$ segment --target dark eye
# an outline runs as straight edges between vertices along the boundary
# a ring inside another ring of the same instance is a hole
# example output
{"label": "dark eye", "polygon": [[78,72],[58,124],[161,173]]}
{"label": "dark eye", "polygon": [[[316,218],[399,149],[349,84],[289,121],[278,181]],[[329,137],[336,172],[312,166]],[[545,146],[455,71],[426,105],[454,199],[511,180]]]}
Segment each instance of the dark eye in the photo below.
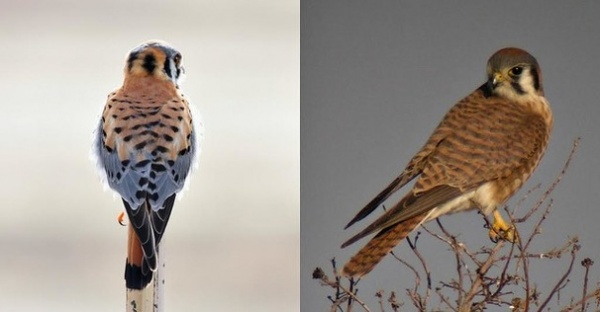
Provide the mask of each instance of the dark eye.
{"label": "dark eye", "polygon": [[178,67],[181,61],[181,54],[176,54],[174,57],[174,58],[175,63]]}
{"label": "dark eye", "polygon": [[517,66],[510,69],[509,74],[513,76],[517,76],[521,75],[523,71],[523,67]]}

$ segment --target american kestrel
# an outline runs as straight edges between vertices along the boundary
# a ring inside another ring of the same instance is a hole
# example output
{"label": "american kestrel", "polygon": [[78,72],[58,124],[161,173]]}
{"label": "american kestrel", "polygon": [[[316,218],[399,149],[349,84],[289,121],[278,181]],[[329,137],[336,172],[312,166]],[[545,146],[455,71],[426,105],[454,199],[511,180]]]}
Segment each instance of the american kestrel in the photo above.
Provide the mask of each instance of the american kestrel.
{"label": "american kestrel", "polygon": [[163,42],[151,41],[138,46],[129,53],[124,71],[124,83],[118,90],[110,93],[95,135],[94,147],[101,170],[105,174],[108,185],[120,195],[130,221],[125,276],[127,288],[134,289],[142,289],[150,283],[157,265],[157,251],[171,213],[176,194],[182,189],[187,176],[192,166],[197,150],[197,135],[193,125],[189,105],[179,88],[179,80],[183,76],[182,57],[178,51]]}
{"label": "american kestrel", "polygon": [[443,215],[477,208],[486,214],[493,212],[495,220],[489,235],[493,238],[517,239],[512,228],[505,223],[497,209],[502,204],[524,184],[539,163],[546,149],[553,123],[552,113],[543,91],[541,70],[535,58],[525,51],[517,48],[504,48],[492,55],[487,64],[487,82],[463,99],[450,109],[421,150],[410,160],[403,172],[359,212],[348,224],[346,228],[367,216],[389,197],[413,179],[418,178],[413,188],[397,203],[366,228],[343,244],[343,248],[372,233],[378,232],[344,267],[342,273],[349,277],[360,277],[370,272],[379,261],[413,230],[421,224]]}

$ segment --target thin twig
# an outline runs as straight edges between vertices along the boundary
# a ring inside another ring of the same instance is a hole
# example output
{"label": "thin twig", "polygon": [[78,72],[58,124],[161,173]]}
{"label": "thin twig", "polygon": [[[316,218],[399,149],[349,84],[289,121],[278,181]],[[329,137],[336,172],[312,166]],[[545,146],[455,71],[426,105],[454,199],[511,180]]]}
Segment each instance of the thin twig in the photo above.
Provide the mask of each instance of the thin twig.
{"label": "thin twig", "polygon": [[[525,285],[526,296],[524,304],[524,311],[529,311],[529,307],[531,294],[530,289],[529,266],[529,259],[524,256],[528,249],[534,237],[541,233],[541,226],[549,212],[552,204],[552,199],[551,199],[544,212],[536,224],[525,245],[523,245],[522,239],[519,238],[523,236],[521,236],[518,231],[516,227],[514,228],[516,233],[516,237],[519,237],[518,244],[520,255],[520,259],[521,261],[516,264],[515,274],[518,274],[520,262],[523,265],[523,270]],[[543,201],[536,205],[532,210],[537,210]],[[532,214],[528,214],[524,220],[528,220],[531,215]],[[511,220],[514,225],[513,217],[511,215]],[[547,196],[545,194],[544,198]]]}
{"label": "thin twig", "polygon": [[[433,232],[426,227],[425,226],[421,226],[424,230],[434,237],[447,244],[451,249],[453,248],[453,244],[450,238],[448,237],[452,236],[443,226],[439,220],[439,218],[435,220],[444,234],[444,235],[449,238],[446,238],[438,234]],[[480,266],[480,264],[476,257],[474,253],[470,252],[468,248],[465,244],[461,243],[457,243],[465,254],[475,263]]]}
{"label": "thin twig", "polygon": [[578,238],[574,238],[568,240],[564,245],[558,248],[553,248],[546,252],[538,253],[523,253],[519,255],[511,255],[503,256],[498,258],[499,261],[504,261],[511,257],[515,259],[522,257],[525,257],[535,259],[552,259],[561,257],[564,252],[568,249],[576,242],[577,244]]}
{"label": "thin twig", "polygon": [[400,307],[404,304],[397,301],[396,295],[394,291],[392,291],[389,298],[388,297],[388,302],[389,302],[394,312],[399,312]]}
{"label": "thin twig", "polygon": [[[354,289],[355,283],[353,278],[350,278],[349,281],[349,285],[350,285],[348,293],[354,295],[356,294]],[[352,298],[355,296],[351,296],[348,300],[347,305],[347,312],[351,312],[352,310]]]}
{"label": "thin twig", "polygon": [[[531,196],[531,194],[541,188],[542,183],[538,183],[532,187],[527,191],[525,195],[524,195],[517,201],[513,207],[512,211],[508,212],[510,213],[508,214],[513,216],[513,218],[517,211],[525,201],[526,200]],[[506,206],[505,209],[507,208]]]}
{"label": "thin twig", "polygon": [[[338,300],[346,296],[353,299],[355,301],[367,312],[371,312],[365,303],[357,297],[355,293],[347,289],[338,282],[337,273],[336,269],[336,281],[334,282],[330,281],[329,278],[321,268],[316,268],[313,274],[313,278],[320,280],[322,285],[326,285],[331,287],[335,289],[341,289],[341,292],[334,302],[334,306],[335,305],[339,306],[345,300]],[[351,285],[356,284],[351,279],[350,284]],[[330,261],[335,265],[335,258]]]}
{"label": "thin twig", "polygon": [[425,296],[425,298],[423,298],[416,293],[415,292],[416,297],[411,296],[411,299],[418,299],[417,301],[413,300],[413,303],[418,303],[417,308],[422,311],[426,311],[426,305],[429,299],[431,291],[431,276],[430,271],[424,258],[418,250],[417,247],[417,242],[421,232],[419,230],[414,238],[414,242],[411,241],[409,237],[406,237],[407,243],[408,241],[409,246],[419,260],[425,272],[426,277],[427,281],[427,286]]}
{"label": "thin twig", "polygon": [[380,290],[376,292],[375,297],[379,298],[378,299],[378,301],[381,311],[383,312],[385,311],[383,303],[383,290]]}
{"label": "thin twig", "polygon": [[[514,241],[511,245],[510,252],[509,250],[509,255],[506,259],[505,265],[504,265],[500,275],[500,279],[498,283],[498,287],[497,287],[495,292],[487,296],[482,302],[488,301],[493,299],[494,298],[499,298],[501,293],[504,288],[511,280],[511,279],[506,277],[511,258],[514,251],[515,244]],[[498,259],[495,261],[503,261],[499,259]],[[516,227],[515,230],[516,232]]]}
{"label": "thin twig", "polygon": [[571,252],[571,260],[567,270],[560,279],[550,293],[547,298],[542,304],[538,310],[538,311],[542,312],[545,307],[554,295],[561,287],[561,286],[570,274],[576,257],[576,254],[579,249],[579,245],[574,245]]}
{"label": "thin twig", "polygon": [[525,216],[516,220],[516,222],[520,223],[526,220],[531,215],[537,211],[541,205],[552,192],[555,188],[561,181],[570,165],[572,159],[573,159],[574,155],[578,148],[580,141],[580,137],[578,137],[574,140],[572,148],[566,161],[561,171],[557,177],[547,190],[546,190],[537,203]]}
{"label": "thin twig", "polygon": [[[523,255],[526,251],[527,250],[523,248],[522,242],[520,239],[518,242],[519,251],[521,256],[520,259],[523,265],[523,270],[525,286],[525,300],[524,305],[525,303],[524,311],[529,311],[530,295],[530,283],[528,265],[528,258],[524,257]],[[515,271],[515,275],[518,275],[519,267],[519,262],[517,262],[517,265]]]}
{"label": "thin twig", "polygon": [[594,263],[590,258],[586,258],[582,261],[581,265],[585,267],[585,272],[583,289],[582,300],[581,298],[582,306],[582,312],[584,312],[586,308],[586,296],[588,284],[589,269],[593,264]]}
{"label": "thin twig", "polygon": [[408,236],[406,239],[411,249],[415,254],[421,263],[426,274],[427,282],[427,289],[430,290],[431,288],[431,280],[430,271],[426,264],[425,260],[419,251],[417,250],[416,243],[421,232],[417,232],[414,243],[413,243]]}
{"label": "thin twig", "polygon": [[397,260],[409,268],[415,275],[415,283],[414,292],[417,292],[420,285],[421,279],[419,274],[417,270],[410,264],[406,261],[399,257],[393,252],[390,252],[391,255]]}
{"label": "thin twig", "polygon": [[548,215],[553,204],[553,199],[551,198],[548,203],[545,210],[541,217],[536,224],[533,231],[529,237],[525,245],[524,249],[527,250],[534,237],[540,234],[541,234],[541,226],[542,224],[546,219]]}
{"label": "thin twig", "polygon": [[[511,220],[513,223],[520,223],[526,221],[534,213],[539,209],[560,182],[569,167],[574,155],[577,150],[580,141],[579,137],[574,140],[572,148],[566,161],[560,173],[534,206],[524,217],[515,220],[511,215]],[[521,261],[523,265],[523,270],[526,289],[525,311],[529,311],[530,295],[530,283],[528,265],[528,259],[523,256],[532,240],[537,234],[541,233],[540,227],[542,222],[544,221],[549,212],[549,210],[552,204],[552,199],[546,207],[546,209],[536,225],[525,246],[523,246],[521,240],[519,240],[519,248],[521,256]],[[518,271],[518,265],[517,267],[517,273]]]}
{"label": "thin twig", "polygon": [[587,300],[592,298],[595,297],[599,297],[600,295],[600,287],[599,287],[594,290],[594,291],[590,293],[580,300],[574,303],[573,303],[566,307],[562,309],[561,308],[561,312],[572,311],[578,306],[583,305]]}
{"label": "thin twig", "polygon": [[464,293],[463,272],[462,268],[463,268],[464,261],[461,256],[462,244],[459,244],[455,236],[450,234],[443,226],[438,217],[436,220],[436,222],[444,234],[448,237],[450,241],[450,245],[455,255],[456,266],[458,277],[458,283],[457,292],[458,290],[457,299],[457,306],[461,306]]}
{"label": "thin twig", "polygon": [[494,262],[495,254],[501,249],[504,244],[504,240],[500,240],[497,244],[492,250],[485,262],[477,269],[478,273],[470,289],[467,293],[463,302],[463,306],[461,308],[461,312],[465,308],[470,308],[472,302],[474,297],[478,291],[483,282],[483,279],[485,275]]}
{"label": "thin twig", "polygon": [[452,311],[458,312],[458,311],[448,300],[441,292],[440,289],[436,289],[436,292],[440,298],[442,302],[446,304]]}
{"label": "thin twig", "polygon": [[[346,297],[355,301],[367,312],[371,312],[365,303],[356,296],[356,293],[342,286],[340,282],[340,278],[336,268],[335,258],[331,260],[334,270],[334,274],[336,277],[335,281],[330,281],[328,277],[321,268],[316,268],[313,273],[313,279],[319,279],[322,285],[326,285],[336,289],[336,299],[334,302],[334,306],[338,306],[345,301]],[[350,280],[351,287],[359,282],[354,282],[351,278]],[[332,306],[332,310],[335,310]],[[341,292],[338,291],[341,290]]]}

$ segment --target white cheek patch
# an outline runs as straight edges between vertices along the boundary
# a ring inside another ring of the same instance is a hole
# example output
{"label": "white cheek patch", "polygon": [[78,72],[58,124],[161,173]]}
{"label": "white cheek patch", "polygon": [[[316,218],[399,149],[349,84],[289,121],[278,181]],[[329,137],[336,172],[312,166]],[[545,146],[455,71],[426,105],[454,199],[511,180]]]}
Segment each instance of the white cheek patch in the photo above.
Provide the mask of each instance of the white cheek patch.
{"label": "white cheek patch", "polygon": [[521,88],[525,94],[520,94],[515,91],[511,85],[511,81],[505,81],[496,87],[495,93],[507,99],[517,102],[537,102],[540,97],[535,89],[534,84],[534,80],[530,68],[525,68],[518,82]]}
{"label": "white cheek patch", "polygon": [[[177,80],[175,82],[177,86],[181,85],[185,81],[185,77],[186,77],[184,68],[180,63],[179,69],[180,71],[178,76],[174,78]],[[176,74],[176,71],[175,72]]]}
{"label": "white cheek patch", "polygon": [[519,84],[524,91],[528,94],[535,94],[536,92],[535,88],[534,87],[534,82],[533,77],[531,73],[531,69],[530,68],[526,68],[519,81]]}
{"label": "white cheek patch", "polygon": [[172,60],[171,60],[167,63],[169,63],[170,71],[172,77],[170,77],[171,80],[177,85],[178,85],[178,81],[177,68],[174,61]]}

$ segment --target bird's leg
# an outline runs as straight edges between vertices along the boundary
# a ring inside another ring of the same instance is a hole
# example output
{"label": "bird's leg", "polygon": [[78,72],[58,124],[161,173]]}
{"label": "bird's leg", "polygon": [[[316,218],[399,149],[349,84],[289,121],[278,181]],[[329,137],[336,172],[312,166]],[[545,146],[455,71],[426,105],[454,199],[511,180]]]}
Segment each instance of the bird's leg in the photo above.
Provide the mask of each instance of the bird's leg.
{"label": "bird's leg", "polygon": [[518,241],[517,234],[513,225],[509,225],[505,222],[500,213],[498,209],[493,210],[494,220],[491,228],[489,232],[490,239],[494,242],[498,242],[498,240],[502,239],[513,243]]}

